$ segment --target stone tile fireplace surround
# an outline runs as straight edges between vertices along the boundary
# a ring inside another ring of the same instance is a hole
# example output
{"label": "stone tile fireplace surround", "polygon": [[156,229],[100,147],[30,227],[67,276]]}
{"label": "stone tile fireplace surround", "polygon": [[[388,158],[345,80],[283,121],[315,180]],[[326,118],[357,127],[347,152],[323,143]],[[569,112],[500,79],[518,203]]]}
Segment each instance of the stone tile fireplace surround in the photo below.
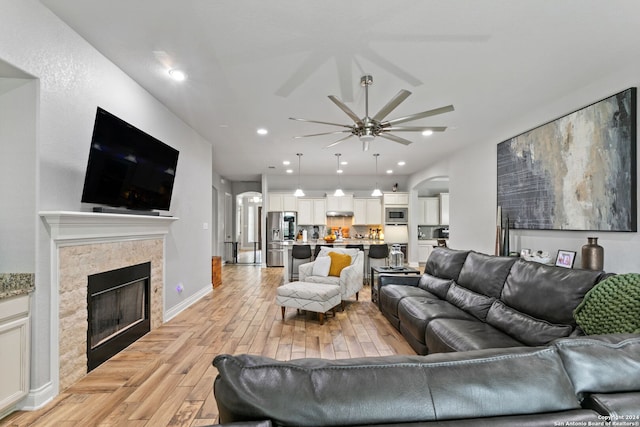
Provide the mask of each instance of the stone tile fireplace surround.
{"label": "stone tile fireplace surround", "polygon": [[52,328],[53,335],[52,364],[57,366],[57,372],[53,372],[54,382],[58,384],[58,390],[63,390],[87,374],[87,284],[89,275],[151,261],[151,331],[162,324],[164,309],[163,297],[164,279],[164,241],[170,225],[178,218],[170,217],[74,212],[43,212],[39,215],[44,219],[48,227],[51,239],[52,324],[59,326]]}

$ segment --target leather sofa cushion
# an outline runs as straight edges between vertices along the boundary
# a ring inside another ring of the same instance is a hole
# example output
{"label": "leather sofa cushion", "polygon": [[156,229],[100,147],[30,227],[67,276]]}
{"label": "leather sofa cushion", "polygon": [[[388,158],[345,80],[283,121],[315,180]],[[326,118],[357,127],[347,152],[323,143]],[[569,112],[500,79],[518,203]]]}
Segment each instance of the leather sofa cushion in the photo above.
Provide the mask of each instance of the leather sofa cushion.
{"label": "leather sofa cushion", "polygon": [[420,288],[416,287],[401,285],[387,285],[380,288],[379,292],[380,306],[380,310],[396,317],[398,316],[398,305],[401,300],[406,297],[423,297],[427,298],[438,299],[436,296]]}
{"label": "leather sofa cushion", "polygon": [[485,321],[487,314],[495,299],[482,294],[477,293],[453,283],[450,287],[446,296],[446,300],[461,309],[471,314],[480,320]]}
{"label": "leather sofa cushion", "polygon": [[458,250],[454,250],[444,247],[435,247],[427,260],[424,272],[432,276],[433,276],[445,279],[457,280],[461,270],[469,251]]}
{"label": "leather sofa cushion", "polygon": [[578,401],[555,348],[518,348],[514,349],[425,356],[394,356],[337,360],[303,359],[280,361],[255,355],[218,355],[213,362],[219,373],[214,384],[215,398],[219,408],[221,423],[255,419],[271,419],[275,425],[317,426],[322,425],[365,425],[530,414],[580,409]]}
{"label": "leather sofa cushion", "polygon": [[[640,335],[634,334],[614,334],[605,336],[592,336],[560,339],[552,343],[558,350],[577,393],[605,393],[638,391],[640,382]],[[640,401],[637,407],[640,408]]]}
{"label": "leather sofa cushion", "polygon": [[504,283],[516,258],[512,257],[502,257],[492,256],[472,251],[468,255],[456,281],[459,285],[481,294],[496,298],[500,297]]}
{"label": "leather sofa cushion", "polygon": [[428,324],[426,330],[426,345],[430,353],[451,352],[460,352],[492,348],[520,347],[524,344],[494,327],[486,323],[477,320],[449,319],[435,319]]}
{"label": "leather sofa cushion", "polygon": [[572,313],[582,300],[587,292],[599,281],[603,272],[562,268],[519,259],[514,264],[503,288],[501,299],[505,304],[519,311],[555,324],[566,324],[575,325]]}
{"label": "leather sofa cushion", "polygon": [[533,346],[539,346],[544,345],[555,339],[569,336],[572,332],[574,328],[569,325],[555,325],[545,321],[533,318],[505,305],[499,301],[495,301],[489,310],[486,319],[487,323],[503,331],[511,336],[528,345]]}
{"label": "leather sofa cushion", "polygon": [[435,295],[440,298],[444,300],[450,287],[454,280],[448,279],[444,279],[436,277],[430,275],[425,273],[420,278],[418,285],[418,287]]}
{"label": "leather sofa cushion", "polygon": [[431,298],[421,297],[405,297],[400,302],[398,306],[398,316],[402,327],[421,343],[425,343],[425,329],[428,323],[434,319],[441,318],[474,319],[471,315],[458,308],[446,301]]}

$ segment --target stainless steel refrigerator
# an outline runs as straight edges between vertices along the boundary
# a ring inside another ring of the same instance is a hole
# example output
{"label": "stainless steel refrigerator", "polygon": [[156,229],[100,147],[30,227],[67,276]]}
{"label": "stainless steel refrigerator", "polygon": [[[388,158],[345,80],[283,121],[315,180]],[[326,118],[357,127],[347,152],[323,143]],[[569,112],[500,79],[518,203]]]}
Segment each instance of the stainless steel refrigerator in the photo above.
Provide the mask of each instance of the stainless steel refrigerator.
{"label": "stainless steel refrigerator", "polygon": [[286,253],[285,247],[281,244],[285,241],[291,241],[295,240],[296,232],[296,228],[297,212],[267,212],[266,234],[267,252],[266,262],[268,267],[279,267],[284,266],[284,257]]}

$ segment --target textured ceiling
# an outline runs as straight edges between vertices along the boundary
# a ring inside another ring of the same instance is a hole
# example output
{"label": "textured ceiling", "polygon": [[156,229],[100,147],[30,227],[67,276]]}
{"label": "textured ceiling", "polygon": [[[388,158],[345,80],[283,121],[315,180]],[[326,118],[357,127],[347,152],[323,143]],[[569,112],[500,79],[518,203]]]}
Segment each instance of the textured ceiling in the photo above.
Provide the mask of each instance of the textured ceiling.
{"label": "textured ceiling", "polygon": [[[285,174],[282,160],[289,159],[297,172],[297,152],[303,153],[302,174],[327,176],[336,170],[335,153],[340,152],[348,164],[343,175],[371,175],[375,165],[372,153],[380,153],[380,171],[390,168],[402,176],[413,173],[469,144],[514,136],[499,134],[503,124],[575,91],[613,70],[627,56],[637,51],[636,32],[640,22],[640,2],[633,0],[519,0],[426,0],[366,1],[254,0],[42,0],[42,3],[214,145],[214,171],[229,180],[257,180],[261,174]],[[399,117],[453,103],[455,111],[404,125],[447,126],[449,130],[428,137],[406,133],[402,135],[415,142],[407,147],[378,137],[366,154],[355,137],[332,148],[323,148],[341,137],[333,135],[298,140],[293,136],[338,130],[330,126],[287,120],[294,117],[349,124],[351,120],[326,97],[332,93],[343,100],[360,116],[364,116],[364,96],[358,80],[362,74],[373,74],[374,84],[370,89],[370,114],[374,113],[402,88],[414,93],[387,118]],[[174,67],[185,70],[189,78],[181,84],[169,80],[166,71]],[[266,137],[255,134],[259,126],[270,130]],[[396,162],[406,160],[406,166],[398,167]]]}

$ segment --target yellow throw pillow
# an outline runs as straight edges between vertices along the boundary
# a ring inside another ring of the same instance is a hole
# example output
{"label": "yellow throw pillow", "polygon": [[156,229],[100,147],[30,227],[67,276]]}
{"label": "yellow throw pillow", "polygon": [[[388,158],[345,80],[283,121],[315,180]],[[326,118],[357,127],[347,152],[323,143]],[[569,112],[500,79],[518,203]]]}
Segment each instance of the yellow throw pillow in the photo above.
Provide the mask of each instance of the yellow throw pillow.
{"label": "yellow throw pillow", "polygon": [[331,258],[331,263],[329,271],[329,276],[335,276],[339,277],[342,270],[343,269],[351,264],[351,256],[346,254],[342,254],[335,252],[329,252],[328,256]]}

